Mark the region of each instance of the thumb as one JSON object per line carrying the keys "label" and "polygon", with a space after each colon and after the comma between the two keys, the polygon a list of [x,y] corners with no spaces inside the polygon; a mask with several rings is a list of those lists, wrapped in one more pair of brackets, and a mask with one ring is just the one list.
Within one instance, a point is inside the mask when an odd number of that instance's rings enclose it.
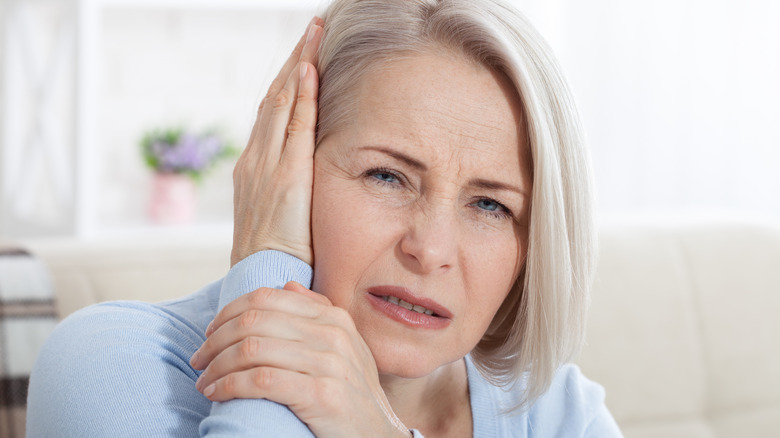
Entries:
{"label": "thumb", "polygon": [[311,298],[321,303],[326,305],[331,306],[332,304],[328,298],[321,294],[313,291],[309,289],[297,282],[293,281],[289,281],[284,285],[283,289],[289,291],[299,293],[306,296]]}

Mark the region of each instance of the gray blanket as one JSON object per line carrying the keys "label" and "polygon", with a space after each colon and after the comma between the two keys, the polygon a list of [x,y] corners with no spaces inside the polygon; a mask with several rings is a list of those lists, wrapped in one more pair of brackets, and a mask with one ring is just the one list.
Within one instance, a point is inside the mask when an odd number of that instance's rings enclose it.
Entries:
{"label": "gray blanket", "polygon": [[57,322],[57,318],[51,281],[47,270],[43,264],[24,250],[16,249],[0,248],[0,438],[15,438],[24,437],[27,390],[32,366],[43,343]]}

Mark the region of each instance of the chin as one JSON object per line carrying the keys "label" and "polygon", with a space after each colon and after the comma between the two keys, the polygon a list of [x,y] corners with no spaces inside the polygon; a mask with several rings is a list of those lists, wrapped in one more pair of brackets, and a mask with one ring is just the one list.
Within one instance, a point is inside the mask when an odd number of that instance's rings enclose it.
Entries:
{"label": "chin", "polygon": [[393,376],[408,379],[417,379],[431,375],[440,368],[463,358],[466,353],[460,354],[453,351],[439,351],[423,346],[417,346],[397,340],[383,340],[377,344],[367,341],[373,355],[379,375]]}

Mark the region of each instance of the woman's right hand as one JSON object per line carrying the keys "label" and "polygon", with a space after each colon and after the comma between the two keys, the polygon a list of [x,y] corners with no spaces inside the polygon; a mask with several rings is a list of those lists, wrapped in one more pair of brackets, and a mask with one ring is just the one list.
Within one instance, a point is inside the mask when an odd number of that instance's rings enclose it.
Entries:
{"label": "woman's right hand", "polygon": [[231,266],[256,252],[263,250],[278,250],[294,256],[312,266],[313,260],[311,237],[311,203],[313,179],[313,160],[317,114],[318,78],[317,69],[317,52],[323,33],[322,20],[315,17],[269,89],[258,110],[257,118],[247,146],[238,160],[233,174],[234,186],[234,224]]}
{"label": "woman's right hand", "polygon": [[294,282],[288,282],[283,289],[260,288],[229,303],[216,315],[206,332],[207,339],[191,359],[192,367],[203,371],[195,387],[212,401],[219,402],[235,399],[265,399],[285,405],[319,438],[364,437],[408,438],[411,434],[393,411],[380,382],[376,364],[370,349],[361,336],[348,312],[332,304],[328,298]]}

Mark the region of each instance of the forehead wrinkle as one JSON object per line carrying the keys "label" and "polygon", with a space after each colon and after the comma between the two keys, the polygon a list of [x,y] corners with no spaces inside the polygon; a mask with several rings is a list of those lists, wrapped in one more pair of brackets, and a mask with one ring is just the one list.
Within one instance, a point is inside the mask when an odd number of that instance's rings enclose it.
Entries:
{"label": "forehead wrinkle", "polygon": [[[449,172],[462,176],[475,170],[493,173],[497,171],[505,177],[510,177],[508,162],[519,162],[520,169],[511,169],[511,182],[516,182],[515,171],[519,179],[525,180],[523,168],[524,130],[512,87],[504,78],[479,66],[457,65],[454,70],[450,59],[443,59],[444,73],[452,81],[442,82],[442,73],[430,75],[430,58],[423,56],[385,65],[381,72],[371,72],[359,82],[355,108],[357,113],[352,126],[372,137],[372,141],[392,142],[393,138],[415,148],[407,150],[432,165],[450,168]],[[501,89],[501,93],[475,94],[474,89],[483,86],[494,87],[495,80]],[[469,77],[469,66],[478,74]],[[453,92],[462,87],[465,93]],[[481,73],[491,73],[492,79]],[[469,161],[461,163],[459,157]],[[459,73],[468,70],[465,76]],[[432,68],[437,72],[438,64]],[[411,74],[412,80],[406,80]]]}
{"label": "forehead wrinkle", "polygon": [[[479,152],[494,148],[497,143],[512,142],[519,148],[519,138],[508,129],[517,128],[513,125],[502,125],[498,123],[488,124],[482,123],[470,118],[458,117],[446,111],[414,109],[403,111],[399,108],[393,108],[392,113],[401,114],[399,119],[386,112],[381,110],[372,112],[379,117],[384,124],[399,127],[394,131],[415,144],[436,145],[443,146],[447,143],[462,148]],[[450,138],[445,142],[440,131],[446,132]],[[421,114],[421,117],[414,117],[414,114]],[[458,127],[454,131],[453,126]]]}
{"label": "forehead wrinkle", "polygon": [[[504,135],[495,138],[485,135],[481,135],[479,130],[464,128],[454,132],[447,129],[455,137],[444,140],[439,129],[451,127],[446,125],[432,132],[428,129],[416,129],[415,125],[409,120],[397,120],[392,117],[380,117],[383,127],[388,128],[384,135],[397,135],[404,140],[405,144],[415,147],[411,154],[421,159],[427,164],[432,164],[434,168],[447,168],[457,175],[462,176],[463,172],[461,161],[464,154],[472,153],[479,157],[478,164],[480,168],[494,169],[506,169],[506,163],[519,157],[520,138],[506,139],[510,135],[499,127],[485,126],[486,128],[501,131]],[[518,155],[514,157],[507,157],[501,154],[486,153],[486,152],[502,148],[497,144],[510,141],[517,145],[511,150]],[[361,124],[365,127],[369,126],[371,122]],[[469,121],[471,125],[484,126]],[[384,113],[384,111],[379,111],[375,113]],[[447,154],[446,158],[441,154]],[[436,122],[437,126],[442,123]]]}
{"label": "forehead wrinkle", "polygon": [[[403,119],[412,119],[412,121],[425,120],[429,119],[432,121],[445,120],[442,122],[436,122],[446,128],[447,121],[452,121],[461,126],[474,125],[485,129],[502,133],[507,133],[507,126],[494,119],[482,120],[478,117],[473,117],[474,114],[488,114],[494,110],[494,105],[482,105],[474,103],[470,101],[460,101],[454,100],[447,103],[450,108],[443,109],[440,107],[432,107],[421,108],[407,102],[381,102],[379,110],[387,110],[391,114],[399,115]],[[415,118],[411,116],[414,114],[421,114],[421,118]]]}
{"label": "forehead wrinkle", "polygon": [[[412,113],[421,113],[433,123],[439,127],[450,131],[451,125],[446,121],[452,121],[460,128],[457,133],[458,135],[477,140],[481,140],[485,138],[486,131],[490,131],[501,136],[508,134],[506,126],[496,122],[492,123],[484,123],[483,121],[468,117],[468,114],[460,115],[456,115],[449,111],[445,111],[436,109],[426,110],[417,109],[409,112]],[[484,109],[477,107],[472,113],[479,111],[484,111]],[[438,117],[430,117],[432,116],[440,116]]]}

